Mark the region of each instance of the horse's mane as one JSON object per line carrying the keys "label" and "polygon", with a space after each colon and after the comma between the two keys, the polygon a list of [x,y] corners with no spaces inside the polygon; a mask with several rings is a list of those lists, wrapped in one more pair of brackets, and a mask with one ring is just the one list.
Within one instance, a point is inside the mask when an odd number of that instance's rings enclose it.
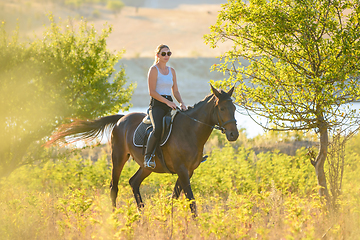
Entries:
{"label": "horse's mane", "polygon": [[214,98],[215,97],[213,93],[212,93],[208,95],[202,100],[197,103],[196,102],[193,106],[189,106],[187,110],[183,112],[187,113],[191,113],[193,111],[197,111],[195,110],[204,104],[207,103],[213,99],[211,98]]}
{"label": "horse's mane", "polygon": [[[202,100],[197,103],[196,102],[193,106],[189,106],[187,110],[185,112],[189,113],[198,108],[204,104],[209,102],[213,100],[215,97],[216,96],[212,93],[211,93],[208,95]],[[221,101],[231,99],[231,97],[225,91],[221,90],[219,91],[220,95],[218,99],[217,98],[215,103],[216,104]]]}

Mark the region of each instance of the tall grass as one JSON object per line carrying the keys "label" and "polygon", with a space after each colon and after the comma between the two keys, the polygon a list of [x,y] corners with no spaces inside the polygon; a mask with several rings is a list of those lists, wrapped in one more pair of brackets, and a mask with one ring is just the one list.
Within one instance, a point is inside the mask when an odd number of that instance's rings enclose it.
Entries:
{"label": "tall grass", "polygon": [[335,211],[329,211],[326,207],[324,200],[319,198],[317,194],[315,174],[304,149],[298,150],[294,157],[275,151],[257,154],[250,148],[245,148],[235,143],[213,148],[207,161],[201,164],[195,172],[191,182],[197,203],[199,216],[196,220],[192,219],[187,200],[182,194],[179,200],[172,200],[170,196],[177,176],[165,174],[152,174],[143,183],[141,189],[146,208],[138,212],[128,180],[136,171],[138,167],[132,160],[125,165],[119,184],[118,209],[112,211],[109,195],[109,188],[111,167],[105,155],[94,162],[79,155],[55,161],[50,160],[44,164],[21,167],[9,177],[0,181],[0,239],[229,239],[360,239],[360,225],[359,150],[354,142],[350,142],[342,194],[339,200],[339,208]]}

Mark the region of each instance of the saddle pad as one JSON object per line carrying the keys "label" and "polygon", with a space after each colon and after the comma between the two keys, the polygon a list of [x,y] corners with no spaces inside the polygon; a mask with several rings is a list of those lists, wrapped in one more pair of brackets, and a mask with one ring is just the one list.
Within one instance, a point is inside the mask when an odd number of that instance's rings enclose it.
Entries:
{"label": "saddle pad", "polygon": [[[141,122],[136,129],[134,134],[133,137],[133,144],[137,147],[144,147],[144,141],[146,137],[146,132],[147,128],[151,126],[151,124],[146,124],[143,122]],[[166,132],[162,138],[162,141],[160,142],[160,146],[163,146],[167,141],[169,137],[172,130],[172,123],[169,130],[167,133]]]}

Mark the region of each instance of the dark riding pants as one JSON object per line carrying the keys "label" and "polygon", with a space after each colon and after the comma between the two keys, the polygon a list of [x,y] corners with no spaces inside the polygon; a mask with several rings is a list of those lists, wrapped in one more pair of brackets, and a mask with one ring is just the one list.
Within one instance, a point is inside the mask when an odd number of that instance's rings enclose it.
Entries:
{"label": "dark riding pants", "polygon": [[[153,136],[157,139],[159,140],[161,138],[163,117],[170,111],[171,111],[171,108],[164,103],[161,102],[153,98],[151,98],[149,113],[150,117],[153,127]],[[173,101],[171,96],[163,95],[167,100],[172,101]]]}

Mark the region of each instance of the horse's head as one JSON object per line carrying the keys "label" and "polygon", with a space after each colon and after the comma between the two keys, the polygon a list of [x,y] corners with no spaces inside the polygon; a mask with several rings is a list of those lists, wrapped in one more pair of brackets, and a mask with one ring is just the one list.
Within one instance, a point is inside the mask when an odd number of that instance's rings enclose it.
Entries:
{"label": "horse's head", "polygon": [[236,141],[239,135],[236,123],[235,116],[235,112],[236,108],[232,101],[231,96],[233,94],[234,88],[233,86],[228,92],[226,92],[222,90],[220,91],[216,90],[211,84],[211,87],[212,91],[216,98],[215,102],[214,119],[217,123],[221,129],[226,135],[228,141]]}

